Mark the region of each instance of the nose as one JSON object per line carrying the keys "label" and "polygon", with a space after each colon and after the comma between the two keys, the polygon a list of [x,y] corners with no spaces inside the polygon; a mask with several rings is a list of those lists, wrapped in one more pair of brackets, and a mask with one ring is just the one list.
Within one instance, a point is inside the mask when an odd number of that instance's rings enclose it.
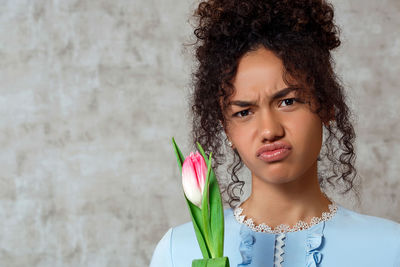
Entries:
{"label": "nose", "polygon": [[284,128],[278,116],[272,111],[265,111],[261,112],[260,111],[260,115],[258,119],[259,130],[259,134],[262,143],[271,142],[272,142],[284,136]]}

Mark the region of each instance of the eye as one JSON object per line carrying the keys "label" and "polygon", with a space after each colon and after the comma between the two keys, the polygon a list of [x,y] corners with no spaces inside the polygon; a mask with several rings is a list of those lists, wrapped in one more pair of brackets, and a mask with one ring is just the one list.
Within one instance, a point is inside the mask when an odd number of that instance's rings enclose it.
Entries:
{"label": "eye", "polygon": [[245,117],[250,114],[248,114],[250,110],[248,108],[247,110],[243,110],[235,113],[231,116],[235,117]]}
{"label": "eye", "polygon": [[284,99],[281,101],[280,102],[281,105],[282,103],[286,105],[287,106],[293,105],[294,102],[300,102],[299,99],[295,98],[286,98],[288,99]]}

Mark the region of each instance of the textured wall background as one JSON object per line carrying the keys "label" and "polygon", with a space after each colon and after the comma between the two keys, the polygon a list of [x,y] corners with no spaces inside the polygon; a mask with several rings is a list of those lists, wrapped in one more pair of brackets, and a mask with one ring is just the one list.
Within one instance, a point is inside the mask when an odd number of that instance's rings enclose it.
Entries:
{"label": "textured wall background", "polygon": [[[189,152],[189,127],[187,97],[191,65],[190,55],[183,50],[182,43],[189,40],[191,28],[187,21],[195,1],[153,0],[140,1],[117,0],[55,1],[1,0],[0,13],[0,145],[0,266],[97,266],[147,266],[156,244],[167,229],[190,219],[183,199],[178,171],[170,142],[170,137],[175,136],[183,151]],[[343,205],[366,213],[400,221],[400,128],[399,123],[400,103],[399,79],[400,67],[400,5],[398,0],[374,1],[335,1],[338,22],[342,27],[343,45],[335,55],[337,59],[337,69],[348,88],[356,118],[358,169],[362,179],[362,204],[356,207],[351,199],[335,199]]]}

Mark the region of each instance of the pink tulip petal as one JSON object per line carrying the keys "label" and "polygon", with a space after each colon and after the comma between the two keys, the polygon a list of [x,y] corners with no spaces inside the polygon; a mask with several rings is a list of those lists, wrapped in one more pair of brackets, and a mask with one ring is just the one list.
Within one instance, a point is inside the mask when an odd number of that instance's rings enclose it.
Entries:
{"label": "pink tulip petal", "polygon": [[187,198],[194,204],[200,207],[201,205],[201,197],[202,199],[201,189],[199,186],[197,179],[195,167],[192,160],[193,156],[192,152],[189,157],[186,158],[183,164],[182,169],[182,182],[184,191]]}
{"label": "pink tulip petal", "polygon": [[198,182],[201,189],[201,193],[203,194],[205,182],[206,182],[207,168],[205,160],[199,152],[196,152],[195,157],[195,165]]}
{"label": "pink tulip petal", "polygon": [[201,154],[196,151],[196,153],[191,152],[189,156],[185,160],[182,167],[182,182],[184,191],[187,198],[193,203],[201,208],[202,195],[204,190],[204,186],[206,181],[207,170],[207,166],[205,161]]}

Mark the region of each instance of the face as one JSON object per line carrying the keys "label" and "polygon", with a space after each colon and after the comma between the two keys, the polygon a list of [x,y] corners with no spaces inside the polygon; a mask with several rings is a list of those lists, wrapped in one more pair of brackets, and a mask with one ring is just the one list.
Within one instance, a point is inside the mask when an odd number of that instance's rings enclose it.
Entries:
{"label": "face", "polygon": [[[245,54],[239,62],[237,73],[233,82],[234,92],[230,99],[230,104],[224,115],[226,119],[226,133],[233,146],[238,152],[242,160],[252,173],[253,179],[259,179],[265,182],[278,184],[287,183],[299,179],[310,174],[310,169],[317,176],[316,166],[322,143],[322,123],[318,115],[313,113],[306,99],[300,97],[296,90],[285,90],[288,86],[283,79],[284,68],[281,60],[268,50],[263,47]],[[278,141],[283,142],[291,146],[287,152],[287,156],[281,160],[267,161],[257,156],[257,151],[267,144],[271,144]]]}

